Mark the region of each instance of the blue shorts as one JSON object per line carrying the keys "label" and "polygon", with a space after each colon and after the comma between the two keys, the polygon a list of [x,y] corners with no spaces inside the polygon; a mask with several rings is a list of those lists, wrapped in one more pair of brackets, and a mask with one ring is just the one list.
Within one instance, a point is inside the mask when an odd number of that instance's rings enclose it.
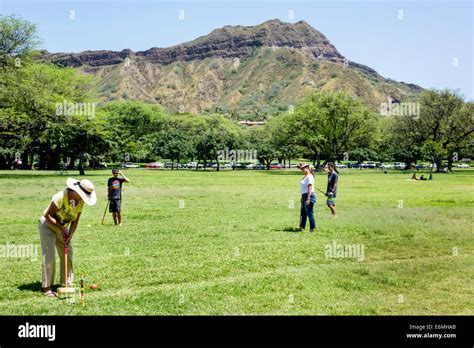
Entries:
{"label": "blue shorts", "polygon": [[335,206],[335,204],[334,199],[336,198],[335,194],[334,196],[328,196],[326,203],[326,204],[331,206]]}

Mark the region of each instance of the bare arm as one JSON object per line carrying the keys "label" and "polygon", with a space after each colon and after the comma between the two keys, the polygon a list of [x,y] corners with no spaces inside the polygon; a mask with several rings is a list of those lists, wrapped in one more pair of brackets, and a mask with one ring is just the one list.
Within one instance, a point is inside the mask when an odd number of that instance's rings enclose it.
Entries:
{"label": "bare arm", "polygon": [[81,213],[79,213],[76,219],[77,220],[72,221],[70,225],[69,232],[67,239],[66,238],[65,243],[67,246],[70,242],[77,228],[79,220],[81,216]]}
{"label": "bare arm", "polygon": [[338,180],[336,180],[333,187],[331,192],[330,193],[330,194],[334,194],[335,191],[336,193],[338,182]]}
{"label": "bare arm", "polygon": [[58,210],[58,209],[54,202],[51,202],[45,215],[44,215],[47,221],[53,226],[57,228],[61,231],[64,240],[65,239],[66,239],[68,235],[68,230],[56,220],[55,215]]}
{"label": "bare arm", "polygon": [[308,184],[308,193],[306,201],[307,206],[310,202],[310,198],[312,190],[313,185],[312,184]]}
{"label": "bare arm", "polygon": [[130,181],[120,170],[119,173],[127,183],[130,182]]}

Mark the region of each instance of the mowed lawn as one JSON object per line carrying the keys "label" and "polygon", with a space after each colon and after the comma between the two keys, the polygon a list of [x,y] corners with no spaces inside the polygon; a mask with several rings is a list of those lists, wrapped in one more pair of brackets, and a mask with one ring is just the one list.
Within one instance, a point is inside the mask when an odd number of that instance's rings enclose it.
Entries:
{"label": "mowed lawn", "polygon": [[[105,225],[99,224],[106,204],[106,183],[110,171],[89,171],[87,177],[97,186],[99,199],[95,207],[86,207],[73,241],[76,282],[80,271],[85,274],[87,284],[96,283],[98,290],[86,290],[86,306],[45,297],[39,292],[41,276],[41,250],[36,221],[55,193],[64,188],[67,176],[79,178],[76,171],[61,175],[53,172],[0,171],[0,246],[32,244],[38,249],[38,258],[0,257],[0,315],[351,315],[401,315],[474,314],[473,170],[459,170],[452,174],[435,175],[433,181],[410,181],[411,173],[347,170],[341,171],[337,201],[338,218],[332,219],[320,193],[316,209],[317,233],[295,232],[299,219],[299,171],[240,171],[208,172],[132,169],[125,171],[132,182],[123,186],[123,228],[114,227],[109,213]],[[324,251],[333,244],[363,246],[363,258],[330,258]],[[316,174],[316,187],[325,189],[326,175]]]}

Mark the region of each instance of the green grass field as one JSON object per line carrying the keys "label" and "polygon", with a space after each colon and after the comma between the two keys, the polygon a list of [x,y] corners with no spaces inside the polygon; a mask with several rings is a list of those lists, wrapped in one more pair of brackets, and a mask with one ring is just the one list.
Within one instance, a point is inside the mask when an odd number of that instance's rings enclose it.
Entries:
{"label": "green grass field", "polygon": [[[295,171],[246,171],[204,172],[137,169],[125,172],[131,180],[123,192],[123,228],[114,227],[109,214],[104,225],[100,224],[105,205],[107,171],[90,171],[87,177],[97,186],[99,199],[95,207],[86,207],[73,241],[76,283],[82,271],[88,283],[96,283],[99,289],[86,291],[86,307],[45,296],[40,292],[41,268],[41,250],[36,221],[55,193],[64,188],[67,176],[78,178],[77,172],[61,175],[50,172],[0,171],[0,246],[23,244],[38,246],[38,258],[0,257],[0,315],[254,315],[401,315],[474,314],[473,190],[474,171],[460,170],[452,174],[436,174],[433,181],[409,181],[410,173],[342,170],[340,177],[337,205],[339,216],[332,219],[320,194],[316,209],[317,233],[293,232],[299,221],[299,173]],[[326,257],[325,248],[334,242],[343,245],[359,245],[364,247],[363,259]],[[327,176],[317,173],[316,186],[323,190]]]}

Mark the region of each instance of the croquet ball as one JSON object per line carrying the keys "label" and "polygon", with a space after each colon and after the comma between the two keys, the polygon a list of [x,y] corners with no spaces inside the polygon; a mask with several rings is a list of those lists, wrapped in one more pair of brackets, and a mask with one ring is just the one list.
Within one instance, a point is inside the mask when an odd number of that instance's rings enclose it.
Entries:
{"label": "croquet ball", "polygon": [[97,287],[97,285],[95,284],[91,284],[90,287],[92,289],[96,289]]}

